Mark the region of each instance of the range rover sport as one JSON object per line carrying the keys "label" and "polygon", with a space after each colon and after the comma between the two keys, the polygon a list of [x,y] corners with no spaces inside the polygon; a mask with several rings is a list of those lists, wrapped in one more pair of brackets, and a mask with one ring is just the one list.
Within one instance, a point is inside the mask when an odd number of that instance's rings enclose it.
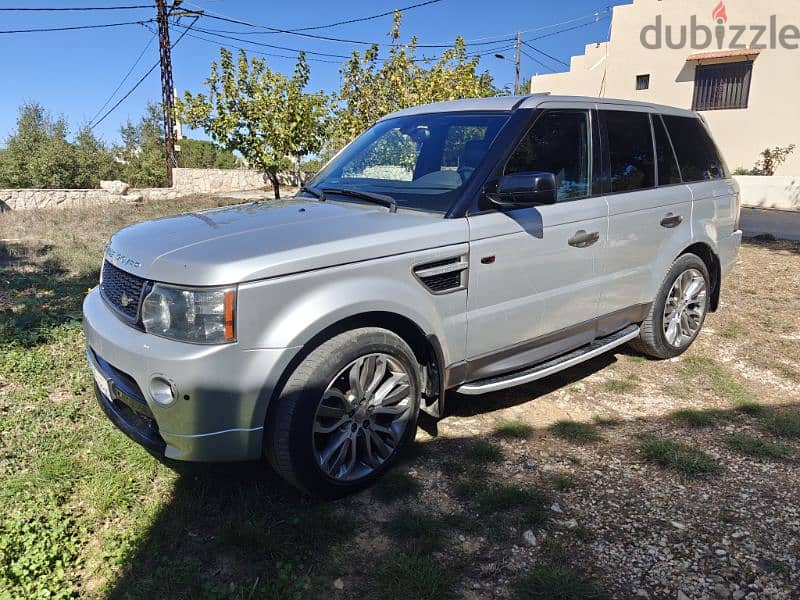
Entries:
{"label": "range rover sport", "polygon": [[423,106],[388,115],[340,152],[296,197],[187,214],[136,224],[113,234],[106,249],[100,283],[84,301],[84,325],[99,404],[116,426],[155,455],[182,461],[233,461],[266,458],[280,475],[305,492],[331,498],[366,486],[390,468],[401,448],[414,439],[419,411],[442,417],[448,389],[473,396],[537,380],[625,344],[659,360],[680,355],[694,342],[708,312],[718,308],[722,278],[732,269],[740,244],[738,191],[701,117],[687,110],[615,100],[538,95],[457,101]]}

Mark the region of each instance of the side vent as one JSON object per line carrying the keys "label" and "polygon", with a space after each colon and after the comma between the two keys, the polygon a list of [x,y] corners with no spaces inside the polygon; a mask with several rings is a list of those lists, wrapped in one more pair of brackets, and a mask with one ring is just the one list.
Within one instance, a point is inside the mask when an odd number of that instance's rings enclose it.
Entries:
{"label": "side vent", "polygon": [[445,294],[465,289],[467,285],[468,261],[465,255],[448,259],[425,264],[414,267],[414,273],[418,280],[432,293],[438,295]]}

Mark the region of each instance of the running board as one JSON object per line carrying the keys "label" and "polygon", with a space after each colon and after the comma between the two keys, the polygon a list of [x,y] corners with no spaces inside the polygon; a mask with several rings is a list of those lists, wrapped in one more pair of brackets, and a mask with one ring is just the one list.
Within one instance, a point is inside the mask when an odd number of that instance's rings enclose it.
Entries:
{"label": "running board", "polygon": [[597,339],[591,343],[578,349],[526,370],[464,384],[455,390],[459,393],[469,395],[477,395],[504,389],[538,380],[567,369],[624,344],[634,339],[639,335],[640,329],[638,325],[632,325],[609,336]]}

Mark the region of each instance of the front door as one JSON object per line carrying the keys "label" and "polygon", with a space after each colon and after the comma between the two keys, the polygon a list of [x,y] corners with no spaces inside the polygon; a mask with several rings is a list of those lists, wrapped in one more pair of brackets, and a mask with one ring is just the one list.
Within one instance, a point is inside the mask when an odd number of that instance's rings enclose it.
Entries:
{"label": "front door", "polygon": [[491,210],[468,217],[470,232],[470,252],[467,353],[470,379],[479,379],[518,369],[590,342],[594,336],[593,318],[597,317],[600,292],[598,264],[607,240],[608,210],[604,197],[592,197],[593,144],[591,110],[544,110],[508,160],[502,174],[525,172],[547,172],[555,174],[558,185],[558,203],[507,210]]}

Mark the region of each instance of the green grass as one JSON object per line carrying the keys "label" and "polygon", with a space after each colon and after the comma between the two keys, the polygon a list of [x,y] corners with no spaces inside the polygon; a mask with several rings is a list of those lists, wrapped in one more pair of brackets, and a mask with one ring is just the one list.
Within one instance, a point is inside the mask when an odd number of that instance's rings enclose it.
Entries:
{"label": "green grass", "polygon": [[681,409],[670,414],[671,418],[688,426],[696,428],[711,427],[717,425],[721,420],[729,419],[731,415],[729,411],[714,409],[703,410],[687,409]]}
{"label": "green grass", "polygon": [[560,491],[568,491],[572,489],[576,486],[575,481],[568,475],[562,473],[553,475],[549,479],[550,481],[555,488]]}
{"label": "green grass", "polygon": [[483,512],[491,512],[504,511],[523,506],[532,507],[539,507],[547,503],[548,496],[543,492],[535,488],[524,487],[508,484],[492,484],[479,491],[476,496],[478,507]]}
{"label": "green grass", "polygon": [[782,460],[787,459],[793,456],[794,451],[791,446],[764,440],[756,436],[744,433],[726,435],[725,440],[727,445],[738,452],[752,457],[776,460]]}
{"label": "green grass", "polygon": [[452,525],[456,522],[455,518],[431,514],[427,511],[404,508],[390,521],[386,525],[386,529],[393,539],[408,549],[424,553],[429,553],[439,549],[445,544],[446,536]]}
{"label": "green grass", "polygon": [[392,552],[385,557],[379,560],[377,565],[369,567],[375,571],[370,584],[370,597],[383,598],[412,598],[420,600],[438,600],[448,596],[457,579],[457,569],[449,562],[434,559],[429,554],[414,552]]}
{"label": "green grass", "polygon": [[562,439],[579,444],[583,444],[601,441],[603,437],[593,425],[574,421],[562,420],[552,425],[549,429],[553,434]]}
{"label": "green grass", "polygon": [[535,567],[526,575],[513,583],[514,597],[520,600],[600,600],[608,597],[593,581],[576,571],[563,566],[549,565],[540,565]]}
{"label": "green grass", "polygon": [[703,451],[691,445],[666,438],[660,438],[650,434],[640,436],[641,441],[640,452],[644,459],[675,471],[689,477],[715,473],[719,471],[718,465]]}
{"label": "green grass", "polygon": [[637,389],[639,385],[639,377],[634,374],[630,374],[621,379],[617,378],[613,378],[608,380],[603,383],[603,388],[606,392],[614,394],[623,394],[631,392]]}
{"label": "green grass", "polygon": [[534,431],[533,427],[523,421],[519,420],[501,419],[496,424],[494,428],[494,435],[501,438],[512,439],[526,439],[530,437]]}
{"label": "green grass", "polygon": [[399,470],[394,470],[383,476],[372,488],[372,493],[375,498],[382,502],[387,503],[410,498],[418,495],[421,490],[421,486],[417,479],[409,474]]}
{"label": "green grass", "polygon": [[800,439],[800,411],[794,410],[783,410],[762,415],[762,421],[767,430],[774,435],[785,438]]}
{"label": "green grass", "polygon": [[680,374],[686,383],[694,385],[699,383],[719,397],[727,398],[734,407],[749,406],[755,403],[755,397],[746,385],[737,380],[722,364],[711,358],[699,356],[686,356],[681,363]]}
{"label": "green grass", "polygon": [[482,440],[478,440],[467,448],[465,456],[471,463],[482,465],[502,462],[503,458],[502,450],[498,445],[488,442]]}

